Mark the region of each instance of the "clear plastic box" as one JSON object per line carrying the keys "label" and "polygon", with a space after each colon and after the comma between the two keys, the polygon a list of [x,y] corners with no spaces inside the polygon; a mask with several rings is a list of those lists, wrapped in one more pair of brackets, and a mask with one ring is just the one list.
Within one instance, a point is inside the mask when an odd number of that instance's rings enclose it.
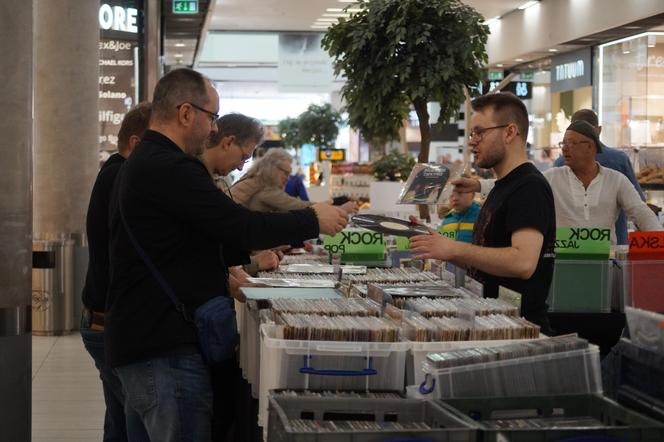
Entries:
{"label": "clear plastic box", "polygon": [[630,307],[626,307],[625,311],[631,340],[637,345],[658,353],[664,355],[664,314],[660,314]]}
{"label": "clear plastic box", "polygon": [[420,392],[427,397],[438,399],[480,397],[497,397],[564,394],[602,393],[602,382],[598,347],[592,345],[586,349],[561,352],[447,368],[437,369],[426,363],[424,365],[425,381],[420,387]]}
{"label": "clear plastic box", "polygon": [[[433,402],[404,399],[381,399],[359,398],[352,399],[297,397],[269,396],[269,410],[268,442],[357,442],[416,441],[459,442],[472,442],[477,440],[476,424]],[[411,422],[426,423],[431,429],[415,429],[398,431],[390,430],[368,430],[358,429],[319,433],[302,431],[292,427],[289,419],[299,419],[323,421],[368,421],[380,423],[399,423],[406,424]]]}
{"label": "clear plastic box", "polygon": [[664,260],[632,260],[628,261],[622,261],[624,290],[625,302],[625,306],[629,306],[645,310],[657,312],[664,312]]}
{"label": "clear plastic box", "polygon": [[[518,340],[494,340],[472,341],[451,341],[429,342],[423,342],[411,341],[411,350],[408,358],[406,371],[407,381],[407,385],[414,385],[418,386],[424,381],[425,375],[423,368],[428,353],[436,353],[471,348],[486,348],[528,341],[532,339],[520,339]],[[546,337],[542,334],[541,337]]]}
{"label": "clear plastic box", "polygon": [[566,260],[556,259],[554,268],[554,272],[548,298],[549,310],[553,312],[609,312],[611,307],[612,285],[612,276],[613,266],[609,260]]}
{"label": "clear plastic box", "polygon": [[404,391],[406,357],[410,346],[409,342],[350,342],[287,340],[276,338],[277,325],[262,324],[260,328],[261,338],[259,406],[259,425],[264,427],[267,423],[268,393],[274,389],[336,390]]}

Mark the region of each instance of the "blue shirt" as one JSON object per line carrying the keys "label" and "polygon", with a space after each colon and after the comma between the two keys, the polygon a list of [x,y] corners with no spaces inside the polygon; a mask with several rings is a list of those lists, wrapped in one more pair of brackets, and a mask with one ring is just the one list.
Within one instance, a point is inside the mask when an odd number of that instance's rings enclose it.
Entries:
{"label": "blue shirt", "polygon": [[440,230],[443,231],[455,231],[455,240],[470,243],[472,242],[473,228],[480,211],[480,205],[473,201],[470,207],[465,212],[460,212],[453,210],[444,217]]}
{"label": "blue shirt", "polygon": [[298,197],[304,201],[309,201],[309,200],[301,175],[290,175],[287,183],[284,190],[287,194],[293,197]]}
{"label": "blue shirt", "polygon": [[[632,166],[626,153],[618,149],[608,147],[602,143],[602,152],[596,155],[596,161],[604,167],[618,171],[625,175],[633,185],[639,194],[642,200],[645,201],[645,197],[634,173]],[[616,221],[615,228],[617,243],[621,245],[627,244],[627,221],[624,211],[621,210],[618,218]],[[561,155],[554,163],[554,167],[564,166],[564,159]]]}

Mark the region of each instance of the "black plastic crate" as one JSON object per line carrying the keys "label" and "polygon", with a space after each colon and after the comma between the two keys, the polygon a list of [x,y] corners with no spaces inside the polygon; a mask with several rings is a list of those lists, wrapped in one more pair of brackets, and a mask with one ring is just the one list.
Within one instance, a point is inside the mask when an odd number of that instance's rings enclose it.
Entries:
{"label": "black plastic crate", "polygon": [[[505,440],[512,442],[554,442],[603,440],[607,442],[631,441],[658,442],[664,441],[664,424],[622,406],[612,400],[600,395],[584,395],[536,396],[525,397],[497,398],[453,399],[437,402],[451,410],[455,410],[462,416],[476,421],[479,426],[479,441],[484,442],[494,442]],[[516,423],[520,428],[513,428]]]}
{"label": "black plastic crate", "polygon": [[[410,399],[342,398],[293,397],[271,394],[269,398],[269,417],[267,442],[454,442],[473,442],[477,440],[477,426],[472,422],[432,402]],[[308,421],[316,421],[337,422],[342,430],[331,432],[311,432],[299,430],[290,419],[302,419]],[[384,430],[363,430],[361,422],[374,422],[384,424],[397,423],[404,424],[416,422],[426,423],[432,429]],[[349,430],[341,423],[349,421],[358,423],[356,429]]]}
{"label": "black plastic crate", "polygon": [[625,405],[659,420],[664,422],[664,355],[652,351],[635,345],[630,340],[622,338],[607,357],[602,361],[602,370],[605,394]]}

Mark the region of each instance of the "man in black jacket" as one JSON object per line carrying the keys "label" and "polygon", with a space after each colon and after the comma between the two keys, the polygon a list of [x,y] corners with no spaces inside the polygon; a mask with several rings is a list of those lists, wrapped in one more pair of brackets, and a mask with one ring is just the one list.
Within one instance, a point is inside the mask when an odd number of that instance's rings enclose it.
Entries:
{"label": "man in black jacket", "polygon": [[118,135],[118,152],[110,156],[101,169],[93,187],[87,212],[86,225],[88,241],[89,261],[85,285],[82,292],[82,299],[84,307],[80,330],[84,345],[100,373],[106,407],[104,426],[104,441],[127,441],[127,431],[136,435],[144,433],[131,414],[125,424],[124,402],[120,381],[105,362],[104,351],[104,313],[109,281],[109,251],[108,208],[111,191],[120,168],[140,141],[149,123],[151,108],[150,103],[144,102],[129,111],[123,119]]}
{"label": "man in black jacket", "polygon": [[342,210],[326,204],[319,204],[310,209],[280,213],[255,213],[237,205],[215,187],[204,165],[194,156],[201,152],[205,139],[215,132],[219,98],[209,81],[197,72],[187,69],[178,69],[170,72],[159,81],[154,91],[151,123],[140,144],[120,172],[111,202],[110,244],[111,278],[106,317],[106,352],[108,361],[115,369],[126,393],[126,406],[140,415],[151,439],[162,441],[205,441],[210,439],[210,424],[212,413],[212,396],[208,369],[200,354],[196,329],[174,306],[130,241],[125,227],[125,223],[160,274],[190,315],[201,305],[216,296],[228,296],[226,266],[220,249],[255,250],[315,237],[320,233],[335,234],[348,222]]}

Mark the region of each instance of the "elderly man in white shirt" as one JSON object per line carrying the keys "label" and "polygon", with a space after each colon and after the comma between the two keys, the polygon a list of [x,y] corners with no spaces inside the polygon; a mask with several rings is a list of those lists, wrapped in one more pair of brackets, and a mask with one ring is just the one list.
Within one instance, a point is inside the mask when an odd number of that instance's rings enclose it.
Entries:
{"label": "elderly man in white shirt", "polygon": [[[579,120],[572,123],[567,129],[561,144],[565,165],[548,169],[543,174],[551,186],[554,196],[557,227],[590,227],[611,229],[611,243],[616,244],[615,223],[622,208],[640,231],[650,231],[663,230],[657,218],[648,206],[641,199],[634,187],[624,175],[614,170],[603,167],[595,159],[597,153],[601,152],[601,144],[593,127],[585,121]],[[493,186],[495,180],[474,180],[463,178],[453,183],[459,191],[479,191],[483,194],[488,193]]]}

